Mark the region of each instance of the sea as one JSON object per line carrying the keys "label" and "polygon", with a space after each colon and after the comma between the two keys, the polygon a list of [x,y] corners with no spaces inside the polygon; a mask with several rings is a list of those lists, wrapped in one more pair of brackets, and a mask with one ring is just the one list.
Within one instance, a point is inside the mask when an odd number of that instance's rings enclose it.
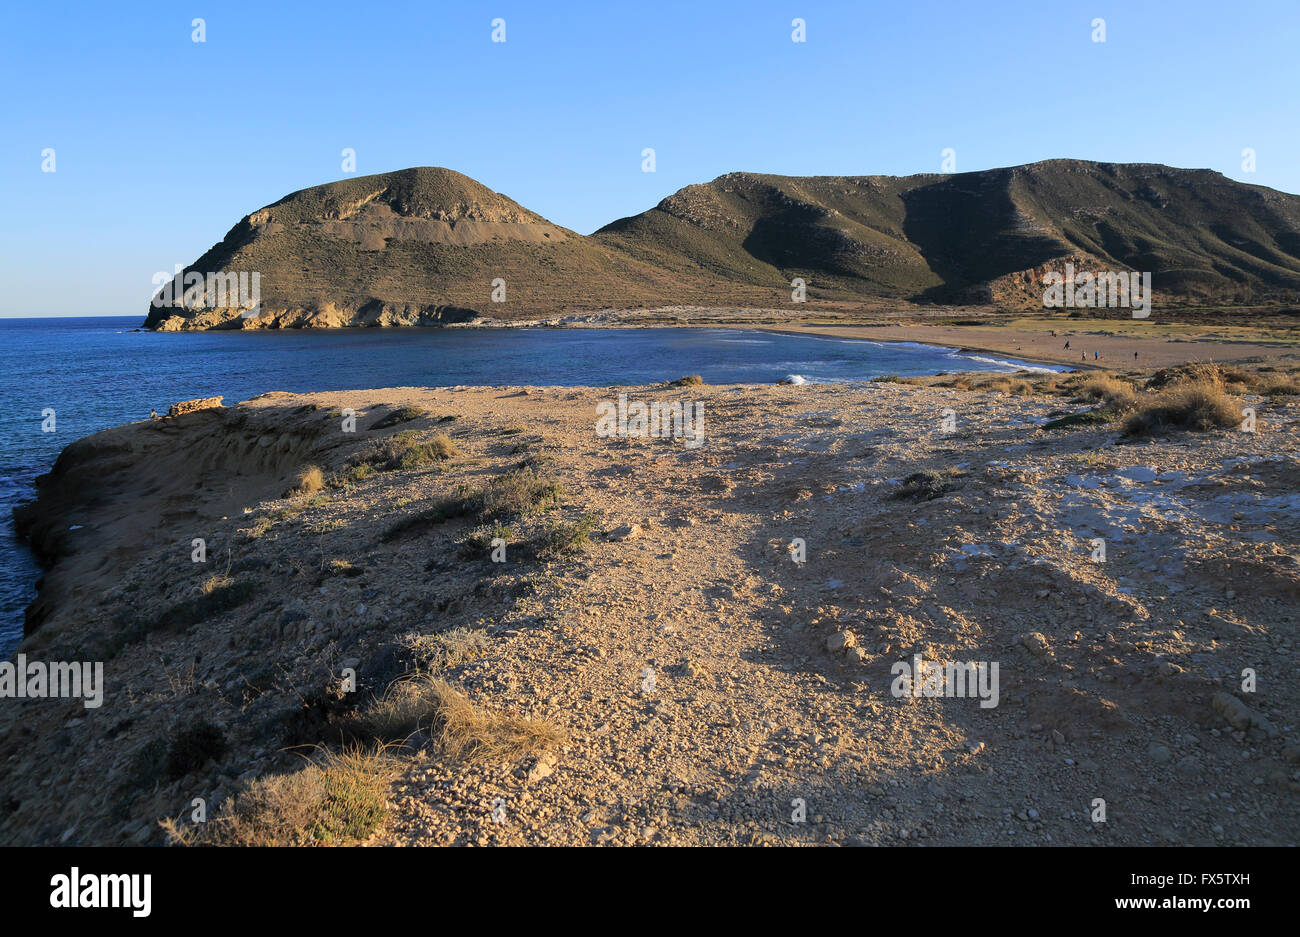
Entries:
{"label": "sea", "polygon": [[140,331],[141,317],[0,318],[0,397],[4,431],[0,433],[0,657],[10,657],[22,636],[23,615],[41,572],[29,550],[15,536],[11,509],[34,498],[36,477],[49,470],[61,450],[72,441],[105,428],[148,418],[151,408],[163,413],[178,400],[222,395],[228,405],[269,391],[305,392],[402,386],[507,385],[640,385],[698,374],[708,383],[859,382],[886,375],[912,376],[961,371],[1061,370],[1003,358],[914,343],[891,343],[744,330],[689,328],[605,329],[397,329],[238,331],[163,333]]}

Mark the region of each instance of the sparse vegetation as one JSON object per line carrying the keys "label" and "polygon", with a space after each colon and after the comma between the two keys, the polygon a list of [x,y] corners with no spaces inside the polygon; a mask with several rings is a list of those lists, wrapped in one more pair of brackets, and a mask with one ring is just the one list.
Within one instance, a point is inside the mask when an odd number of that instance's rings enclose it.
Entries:
{"label": "sparse vegetation", "polygon": [[482,630],[460,627],[429,635],[411,634],[401,639],[401,644],[411,651],[420,667],[435,674],[457,667],[476,659],[487,649],[489,642],[487,634]]}
{"label": "sparse vegetation", "polygon": [[345,471],[341,477],[344,485],[359,483],[374,474],[374,466],[369,463],[361,463],[352,466]]}
{"label": "sparse vegetation", "polygon": [[1293,375],[1259,379],[1253,387],[1255,393],[1270,397],[1277,396],[1300,395],[1300,381]]}
{"label": "sparse vegetation", "polygon": [[549,530],[538,546],[537,554],[540,559],[559,558],[583,551],[587,548],[590,542],[590,534],[594,530],[597,519],[595,514],[586,514],[575,523],[558,523]]}
{"label": "sparse vegetation", "polygon": [[295,483],[286,493],[285,497],[312,495],[324,488],[325,482],[324,474],[318,466],[312,465],[303,468],[298,474]]}
{"label": "sparse vegetation", "polygon": [[397,763],[383,752],[356,749],[337,753],[324,753],[298,772],[260,778],[223,804],[219,813],[204,824],[189,825],[166,818],[160,824],[174,842],[185,845],[254,846],[345,845],[364,841],[380,828],[387,814],[387,787],[397,768]]}
{"label": "sparse vegetation", "polygon": [[1176,385],[1144,398],[1125,420],[1123,429],[1126,435],[1139,435],[1157,430],[1174,428],[1200,431],[1238,426],[1242,419],[1242,408],[1239,400],[1228,394],[1220,381],[1202,380],[1192,383]]}
{"label": "sparse vegetation", "polygon": [[456,494],[437,501],[431,507],[399,521],[389,527],[380,539],[386,542],[422,533],[432,527],[450,520],[467,516],[475,510],[476,495]]}
{"label": "sparse vegetation", "polygon": [[251,527],[243,529],[240,532],[246,540],[251,541],[257,540],[269,532],[273,525],[273,523],[270,518],[263,516],[255,520]]}
{"label": "sparse vegetation", "polygon": [[333,576],[356,577],[360,576],[364,574],[364,569],[355,565],[351,561],[344,559],[337,559],[330,562],[327,569],[328,573]]}
{"label": "sparse vegetation", "polygon": [[1115,419],[1115,414],[1105,410],[1088,410],[1058,418],[1045,423],[1042,428],[1046,430],[1052,430],[1103,425],[1110,423]]}
{"label": "sparse vegetation", "polygon": [[127,640],[132,640],[151,632],[180,631],[234,609],[244,604],[261,591],[261,586],[253,580],[227,581],[222,584],[215,585],[195,598],[183,601],[159,613],[151,619],[137,620],[128,629]]}
{"label": "sparse vegetation", "polygon": [[392,411],[375,423],[370,429],[377,430],[388,428],[423,417],[427,413],[423,409],[413,406],[403,406]]}
{"label": "sparse vegetation", "polygon": [[557,506],[564,493],[563,487],[557,483],[542,477],[530,466],[508,472],[494,479],[478,496],[479,503],[478,510],[483,520],[507,519],[518,516],[529,516]]}
{"label": "sparse vegetation", "polygon": [[233,583],[229,576],[222,574],[214,574],[206,579],[200,586],[200,590],[201,594],[207,596],[220,589],[224,589]]}
{"label": "sparse vegetation", "polygon": [[[349,460],[348,477],[364,478],[375,468],[383,470],[411,470],[453,458],[463,454],[457,445],[446,434],[437,434],[425,442],[419,442],[417,433],[407,431],[374,443],[361,453]],[[360,475],[355,474],[362,466],[368,466]]]}
{"label": "sparse vegetation", "polygon": [[467,695],[443,679],[429,676],[402,681],[393,685],[383,697],[361,714],[358,724],[377,737],[390,740],[407,737],[419,730],[424,730],[443,755],[452,759],[483,763],[507,763],[551,749],[564,740],[564,734],[551,724],[536,720],[488,712],[474,706]]}
{"label": "sparse vegetation", "polygon": [[513,535],[512,530],[503,524],[499,522],[492,525],[478,528],[465,540],[463,552],[467,555],[481,557],[486,556],[491,547],[492,541],[498,538],[509,542]]}
{"label": "sparse vegetation", "polygon": [[510,762],[552,749],[564,741],[564,733],[553,725],[537,720],[486,712],[474,706],[464,693],[444,681],[433,679],[428,681],[425,693],[433,704],[433,739],[447,757],[475,762],[494,763]]}
{"label": "sparse vegetation", "polygon": [[433,436],[426,445],[429,452],[433,458],[440,460],[446,460],[463,454],[459,447],[445,434],[440,433]]}
{"label": "sparse vegetation", "polygon": [[388,529],[381,539],[387,541],[415,534],[451,519],[474,516],[482,523],[510,520],[514,518],[531,516],[557,506],[564,493],[559,483],[540,477],[530,466],[510,471],[494,479],[484,488],[459,487],[454,494],[442,499],[426,510],[400,521]]}
{"label": "sparse vegetation", "polygon": [[911,474],[904,478],[900,487],[891,497],[898,499],[906,499],[918,502],[936,499],[952,488],[947,474],[931,470],[923,470]]}
{"label": "sparse vegetation", "polygon": [[1132,409],[1137,403],[1137,393],[1131,384],[1108,374],[1095,374],[1088,377],[1078,388],[1078,397],[1083,400],[1098,402],[1104,409],[1117,413],[1122,413]]}

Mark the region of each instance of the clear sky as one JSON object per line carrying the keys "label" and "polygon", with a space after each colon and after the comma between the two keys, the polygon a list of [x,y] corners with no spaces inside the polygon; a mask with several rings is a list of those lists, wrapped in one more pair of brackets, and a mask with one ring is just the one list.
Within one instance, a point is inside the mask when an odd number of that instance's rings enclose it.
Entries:
{"label": "clear sky", "polygon": [[[457,169],[550,219],[585,234],[616,218],[642,211],[682,186],[740,170],[794,175],[940,172],[943,149],[953,148],[958,172],[1064,157],[1216,169],[1233,178],[1300,193],[1300,2],[1296,0],[964,0],[669,2],[385,2],[235,3],[193,0],[187,3],[10,3],[0,21],[0,316],[145,314],[154,273],[194,261],[244,215],[295,190],[342,178],[343,148],[355,149],[357,175],[428,164]],[[656,150],[656,173],[641,171],[645,147]],[[806,42],[791,41],[795,17],[806,22]],[[1256,172],[1243,172],[1242,149],[1256,152]],[[505,43],[491,41],[495,18],[505,19]],[[192,41],[195,17],[205,19],[205,43]],[[1105,42],[1092,41],[1098,17],[1105,19]],[[42,172],[46,148],[54,149],[54,172]]]}

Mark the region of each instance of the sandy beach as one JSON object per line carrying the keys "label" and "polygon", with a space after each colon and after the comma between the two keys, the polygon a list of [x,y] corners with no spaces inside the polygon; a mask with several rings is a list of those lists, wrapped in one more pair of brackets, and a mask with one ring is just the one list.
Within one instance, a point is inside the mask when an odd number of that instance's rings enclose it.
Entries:
{"label": "sandy beach", "polygon": [[1054,322],[1041,321],[982,326],[902,325],[823,326],[819,325],[752,326],[759,329],[853,339],[924,343],[1048,364],[1067,366],[1084,370],[1165,367],[1191,362],[1219,362],[1300,360],[1300,338],[1272,341],[1225,341],[1211,337],[1158,337],[1142,334],[1111,334],[1120,330],[1096,324],[1071,327]]}

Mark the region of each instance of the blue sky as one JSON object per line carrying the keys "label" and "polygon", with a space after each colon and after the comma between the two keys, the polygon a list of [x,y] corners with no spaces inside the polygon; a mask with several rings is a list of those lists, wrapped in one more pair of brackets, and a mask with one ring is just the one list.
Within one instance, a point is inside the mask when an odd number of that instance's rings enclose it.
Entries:
{"label": "blue sky", "polygon": [[[649,207],[680,187],[736,170],[793,174],[904,174],[939,171],[944,148],[955,149],[958,172],[1063,157],[1211,168],[1245,181],[1300,193],[1300,4],[1293,0],[1085,0],[782,2],[524,3],[226,3],[192,0],[187,3],[11,3],[0,27],[0,206],[0,316],[145,314],[155,272],[193,261],[244,215],[294,190],[342,178],[342,148],[355,148],[357,175],[420,165],[450,166],[581,234]],[[656,173],[640,171],[644,147],[656,149]],[[506,20],[506,43],[491,42],[491,20]],[[806,43],[790,41],[795,17],[806,21]],[[205,19],[206,42],[192,42],[193,18]],[[1243,172],[1241,150],[1257,152],[1256,172]],[[55,173],[41,172],[44,149],[55,149]],[[1093,42],[1093,19],[1105,18],[1106,42]]]}

